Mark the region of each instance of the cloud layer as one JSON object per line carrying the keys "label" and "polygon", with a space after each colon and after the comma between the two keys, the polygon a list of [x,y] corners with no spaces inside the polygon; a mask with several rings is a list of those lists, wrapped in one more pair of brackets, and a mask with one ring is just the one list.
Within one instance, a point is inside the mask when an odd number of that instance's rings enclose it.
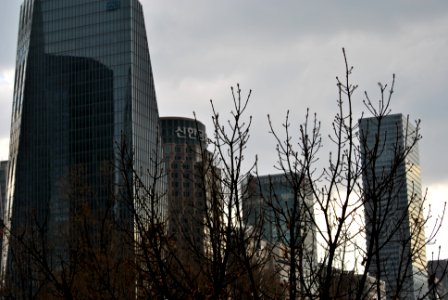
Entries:
{"label": "cloud layer", "polygon": [[[327,129],[334,115],[336,99],[335,76],[343,74],[342,46],[347,49],[350,63],[355,66],[353,80],[360,85],[356,103],[358,111],[362,110],[363,91],[367,89],[373,97],[378,95],[377,81],[388,82],[393,73],[397,74],[396,93],[392,107],[393,111],[408,114],[414,119],[422,119],[424,138],[420,147],[425,181],[429,183],[442,180],[448,181],[447,169],[448,163],[433,158],[443,157],[441,152],[444,147],[432,147],[428,145],[440,144],[440,138],[448,124],[444,116],[448,103],[445,98],[445,83],[448,78],[448,4],[437,1],[423,2],[415,1],[381,1],[365,4],[358,1],[346,1],[339,3],[324,1],[283,1],[279,3],[248,1],[216,1],[212,3],[202,0],[167,2],[144,0],[143,5],[145,10],[160,110],[162,114],[187,115],[194,109],[201,119],[207,123],[210,112],[208,99],[213,98],[224,111],[230,102],[229,86],[239,82],[245,88],[254,90],[251,112],[255,119],[253,135],[257,137],[267,136],[266,114],[270,113],[280,123],[287,110],[291,110],[294,120],[301,121],[307,107],[317,112]],[[272,152],[273,145],[253,146],[267,154]],[[262,166],[267,171],[271,170],[271,165]],[[272,156],[266,161],[274,161]]]}

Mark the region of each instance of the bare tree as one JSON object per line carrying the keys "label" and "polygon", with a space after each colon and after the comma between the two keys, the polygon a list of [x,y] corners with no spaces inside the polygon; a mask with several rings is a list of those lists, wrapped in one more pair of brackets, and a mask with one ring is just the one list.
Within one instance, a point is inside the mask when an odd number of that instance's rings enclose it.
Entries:
{"label": "bare tree", "polygon": [[[132,154],[123,144],[120,170],[124,179],[121,197],[135,218],[135,234],[137,235],[135,268],[140,290],[139,296],[154,298],[183,299],[201,298],[214,299],[241,298],[258,299],[262,296],[261,287],[261,271],[267,256],[259,252],[260,235],[246,225],[241,212],[243,195],[240,188],[247,172],[252,170],[253,166],[247,171],[243,171],[244,152],[248,141],[251,118],[244,120],[250,93],[246,99],[242,99],[242,92],[238,86],[236,90],[232,89],[233,105],[230,120],[221,121],[221,117],[212,104],[214,128],[214,134],[208,141],[209,149],[202,143],[197,143],[202,146],[198,149],[200,160],[194,166],[192,184],[196,184],[195,200],[190,202],[200,213],[192,213],[189,208],[182,212],[190,212],[189,221],[200,224],[205,237],[200,244],[195,241],[189,228],[181,224],[172,223],[177,219],[160,212],[162,202],[167,200],[157,187],[164,178],[162,153],[153,153],[152,161],[160,172],[151,177],[151,185],[146,185],[141,181],[138,173],[129,169],[132,165]],[[167,229],[171,226],[180,226],[175,235]],[[185,172],[185,176],[190,176],[192,172]]]}
{"label": "bare tree", "polygon": [[[252,121],[248,113],[251,92],[244,96],[239,86],[232,90],[232,108],[228,118],[224,118],[212,103],[213,135],[204,143],[200,142],[197,157],[188,176],[195,188],[185,212],[188,226],[177,224],[175,218],[169,216],[166,167],[161,143],[150,156],[152,165],[149,171],[136,169],[132,150],[126,138],[117,146],[115,160],[106,167],[110,179],[101,190],[103,203],[96,208],[90,198],[98,196],[90,189],[89,178],[81,169],[62,186],[73,213],[68,228],[62,228],[57,242],[70,251],[61,253],[56,262],[47,253],[53,251],[51,238],[46,235],[48,223],[42,221],[12,237],[12,253],[17,262],[16,287],[26,287],[29,276],[33,276],[39,288],[4,291],[11,298],[100,299],[372,299],[397,298],[425,299],[439,288],[426,268],[425,246],[435,239],[441,225],[437,222],[427,238],[424,233],[431,213],[424,215],[425,200],[418,182],[417,144],[420,139],[420,122],[412,126],[407,118],[401,118],[401,123],[388,123],[395,78],[389,88],[380,84],[380,98],[377,106],[365,92],[365,108],[372,117],[358,119],[353,109],[356,86],[351,83],[352,69],[343,50],[345,73],[343,78],[337,78],[337,109],[329,138],[332,151],[326,161],[321,160],[324,141],[318,116],[307,111],[303,122],[298,121],[298,132],[294,132],[289,111],[279,131],[268,115],[268,121],[276,146],[277,160],[274,164],[279,174],[258,177],[255,161],[245,162]],[[200,230],[201,239],[197,242],[193,230]],[[178,227],[177,231],[170,230],[170,226]]]}
{"label": "bare tree", "polygon": [[[346,297],[353,299],[368,299],[374,292],[378,300],[384,298],[384,280],[386,284],[388,297],[417,297],[422,300],[428,295],[425,248],[440,228],[439,223],[426,240],[424,231],[430,215],[424,217],[423,210],[425,201],[422,197],[418,179],[419,166],[414,163],[411,156],[415,156],[417,142],[421,139],[419,121],[415,127],[409,125],[408,118],[404,123],[404,128],[387,128],[380,123],[390,116],[390,104],[395,78],[392,82],[390,89],[380,84],[380,98],[378,108],[374,105],[366,92],[365,108],[371,113],[369,132],[359,128],[353,109],[354,96],[357,86],[352,84],[350,78],[353,68],[348,65],[346,54],[343,50],[346,71],[343,79],[337,78],[338,96],[338,111],[333,122],[333,131],[329,137],[336,151],[330,153],[327,166],[319,173],[317,163],[323,143],[320,125],[316,116],[312,119],[306,114],[305,122],[300,124],[298,135],[292,134],[289,113],[283,126],[283,135],[276,131],[270,120],[271,131],[277,143],[278,160],[277,167],[290,180],[288,184],[294,192],[293,208],[280,209],[276,197],[267,197],[276,213],[276,224],[289,223],[288,231],[283,231],[290,239],[286,246],[288,250],[289,294],[292,299]],[[310,273],[303,271],[302,245],[294,244],[293,227],[298,231],[302,228],[304,216],[312,216],[311,222],[314,226],[322,253],[318,262],[314,259],[306,262]],[[350,297],[342,276],[347,270],[357,274],[355,286],[351,288]],[[315,202],[316,214],[310,214],[307,206],[299,207],[309,189]],[[345,265],[350,247],[360,259],[352,266]],[[395,247],[393,258],[386,252]],[[289,211],[300,212],[298,218]],[[413,286],[408,285],[409,278],[413,278]],[[316,282],[319,286],[318,291],[312,287]],[[415,282],[418,275],[421,282]],[[406,199],[399,201],[398,196]]]}

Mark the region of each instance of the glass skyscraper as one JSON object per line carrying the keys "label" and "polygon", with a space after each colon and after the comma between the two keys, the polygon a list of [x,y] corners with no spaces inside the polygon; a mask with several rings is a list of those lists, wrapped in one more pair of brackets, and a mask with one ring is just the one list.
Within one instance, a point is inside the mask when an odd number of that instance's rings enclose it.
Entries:
{"label": "glass skyscraper", "polygon": [[61,240],[64,228],[68,227],[74,212],[82,206],[87,206],[94,215],[111,208],[114,217],[127,226],[132,226],[133,216],[109,194],[122,184],[117,168],[120,163],[119,147],[124,143],[133,162],[132,166],[145,184],[149,184],[156,170],[161,148],[158,128],[159,118],[142,7],[138,0],[24,0],[20,14],[11,127],[8,187],[5,222],[11,233],[9,251],[4,251],[3,257],[6,274],[16,272],[14,265],[14,236],[30,234],[37,228],[43,229],[52,257],[64,257],[65,247]]}
{"label": "glass skyscraper", "polygon": [[391,114],[380,119],[375,117],[360,119],[359,124],[361,154],[363,169],[363,189],[365,197],[365,214],[367,249],[373,249],[372,256],[372,261],[368,269],[372,276],[379,275],[386,285],[387,299],[416,299],[427,293],[426,256],[420,168],[416,129],[403,114]]}
{"label": "glass skyscraper", "polygon": [[262,238],[272,244],[279,243],[289,244],[291,239],[289,225],[291,223],[292,211],[296,211],[295,221],[300,230],[296,233],[298,237],[298,242],[306,244],[305,248],[309,249],[309,252],[316,256],[316,243],[315,238],[316,230],[312,221],[314,218],[314,200],[309,188],[304,179],[300,186],[299,190],[295,191],[292,183],[295,178],[291,173],[260,176],[249,176],[242,186],[245,195],[243,203],[243,213],[246,224],[255,227],[262,225]]}
{"label": "glass skyscraper", "polygon": [[3,224],[4,214],[4,210],[6,198],[6,191],[7,177],[8,161],[0,161],[0,215],[1,221]]}
{"label": "glass skyscraper", "polygon": [[[0,161],[0,227],[1,225],[0,232],[0,250],[1,252],[3,248],[4,220],[6,196],[7,192],[6,191],[8,163],[8,161]],[[1,267],[1,260],[0,262],[0,269]]]}
{"label": "glass skyscraper", "polygon": [[297,262],[295,266],[297,273],[301,273],[303,280],[299,284],[305,284],[308,289],[314,290],[316,286],[312,271],[317,264],[317,242],[316,238],[317,230],[315,225],[314,206],[315,201],[308,181],[292,173],[283,173],[261,176],[250,176],[241,184],[244,195],[242,206],[244,222],[255,230],[261,230],[260,237],[271,246],[275,246],[272,252],[276,267],[280,271],[279,274],[287,278],[291,268],[291,249],[294,248],[296,254],[293,259]]}

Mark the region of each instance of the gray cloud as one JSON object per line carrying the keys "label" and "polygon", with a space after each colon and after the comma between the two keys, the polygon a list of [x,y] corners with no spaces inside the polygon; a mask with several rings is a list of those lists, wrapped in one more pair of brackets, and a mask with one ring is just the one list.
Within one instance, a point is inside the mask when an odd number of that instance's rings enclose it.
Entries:
{"label": "gray cloud", "polygon": [[19,1],[3,1],[6,3],[2,3],[2,8],[0,11],[0,36],[2,37],[2,41],[0,44],[0,161],[8,158],[8,148],[7,142],[9,137],[11,108],[12,101],[13,81],[15,62],[15,57],[17,36],[18,26],[17,28],[20,3]]}
{"label": "gray cloud", "polygon": [[17,35],[18,29],[19,9],[21,1],[3,1],[1,10],[0,11],[0,36],[2,37],[2,41],[0,44],[0,68],[13,68],[15,64],[15,58]]}
{"label": "gray cloud", "polygon": [[[160,110],[162,115],[180,115],[191,116],[192,110],[211,128],[209,99],[213,98],[218,108],[224,112],[229,112],[230,94],[229,86],[239,81],[244,89],[253,88],[253,99],[249,109],[254,119],[250,157],[259,152],[263,159],[262,171],[270,171],[275,160],[274,143],[268,135],[266,114],[270,113],[279,127],[286,112],[290,108],[293,120],[298,122],[303,119],[307,107],[317,112],[327,132],[335,111],[336,97],[335,77],[343,72],[341,46],[347,47],[350,62],[356,67],[353,78],[360,86],[357,96],[357,112],[361,111],[362,90],[369,90],[373,96],[377,91],[376,82],[390,80],[392,73],[397,73],[397,90],[392,110],[410,114],[412,118],[422,118],[424,139],[420,148],[425,182],[448,181],[448,162],[433,159],[444,156],[442,152],[448,143],[440,139],[448,125],[444,116],[448,103],[444,92],[448,74],[447,40],[448,32],[448,2],[408,0],[364,2],[352,0],[344,1],[305,1],[287,0],[278,2],[250,0],[242,1],[233,0],[225,1],[191,0],[167,1],[141,0],[145,12],[148,35]],[[0,47],[0,74],[5,74],[14,67],[19,1],[5,1],[0,14],[2,43]],[[9,120],[12,91],[11,83],[5,83],[0,90],[1,120],[0,139],[9,137]]]}
{"label": "gray cloud", "polygon": [[[302,121],[307,106],[318,113],[327,131],[334,113],[336,96],[335,77],[343,72],[342,56],[340,50],[342,46],[347,48],[350,62],[355,66],[354,81],[360,84],[357,100],[357,112],[361,111],[362,91],[369,90],[373,97],[377,97],[377,81],[390,81],[393,73],[397,73],[396,93],[392,107],[394,112],[401,112],[423,120],[422,162],[426,183],[448,179],[445,170],[448,166],[447,162],[436,162],[431,158],[439,156],[437,147],[424,147],[437,143],[437,134],[448,125],[440,111],[444,111],[444,84],[448,75],[447,39],[448,29],[448,3],[437,1],[426,3],[419,1],[378,1],[374,3],[362,3],[358,1],[331,2],[325,1],[283,1],[279,3],[248,1],[220,1],[211,3],[204,0],[169,2],[142,1],[147,17],[149,37],[161,114],[189,114],[193,110],[197,111],[201,118],[208,118],[210,112],[208,99],[213,98],[221,109],[227,112],[230,99],[229,86],[239,81],[246,88],[254,88],[251,112],[255,117],[253,134],[255,142],[252,148],[265,157],[262,170],[269,171],[276,156],[272,152],[273,146],[268,144],[266,114],[271,113],[279,127],[287,109],[291,109],[293,120]],[[261,139],[264,145],[256,145]]]}

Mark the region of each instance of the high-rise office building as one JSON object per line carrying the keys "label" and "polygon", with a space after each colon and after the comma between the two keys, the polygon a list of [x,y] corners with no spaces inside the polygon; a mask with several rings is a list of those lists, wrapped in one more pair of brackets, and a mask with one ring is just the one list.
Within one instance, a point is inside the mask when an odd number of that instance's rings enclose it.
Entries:
{"label": "high-rise office building", "polygon": [[[307,180],[298,174],[287,173],[273,175],[257,176],[250,176],[242,183],[243,198],[242,205],[244,222],[259,234],[262,240],[275,248],[271,255],[277,270],[281,270],[278,274],[288,280],[288,273],[290,272],[291,248],[295,249],[295,259],[298,264],[294,266],[303,279],[299,284],[307,284],[307,289],[314,290],[317,283],[312,273],[313,267],[317,265],[317,247],[314,208],[314,198]],[[297,265],[302,266],[299,271]]]}
{"label": "high-rise office building", "polygon": [[161,122],[162,136],[167,177],[168,203],[167,208],[168,234],[171,239],[175,241],[180,255],[188,255],[189,251],[191,256],[191,251],[198,252],[202,252],[204,246],[205,222],[206,196],[204,190],[207,183],[202,173],[203,167],[206,167],[208,163],[207,158],[206,130],[204,124],[196,120],[182,117],[162,117]]}
{"label": "high-rise office building", "polygon": [[5,272],[17,276],[18,270],[14,265],[17,253],[14,249],[14,236],[32,234],[37,227],[42,234],[50,264],[56,268],[61,265],[59,260],[67,258],[66,234],[71,235],[70,226],[74,214],[84,207],[93,215],[94,219],[109,209],[117,222],[132,229],[134,217],[127,204],[110,195],[122,186],[119,151],[126,145],[127,155],[143,183],[148,185],[157,165],[153,160],[157,152],[161,153],[158,111],[142,8],[139,0],[24,0],[20,10],[14,94],[12,109],[10,144],[8,192],[5,222],[11,231],[9,251],[4,251],[3,260],[7,261]]}
{"label": "high-rise office building", "polygon": [[434,260],[428,261],[428,272],[430,293],[429,294],[428,299],[434,300],[439,299],[445,300],[448,299],[448,278],[447,274],[448,270],[448,259],[442,260]]}
{"label": "high-rise office building", "polygon": [[[6,197],[7,191],[6,192],[7,182],[8,161],[0,161],[0,254],[4,246],[3,245],[4,223],[4,217],[6,201]],[[1,259],[0,261],[0,269],[1,267]]]}
{"label": "high-rise office building", "polygon": [[1,223],[3,223],[5,208],[6,197],[7,191],[6,192],[7,184],[7,177],[8,165],[8,161],[0,161],[0,215]]}
{"label": "high-rise office building", "polygon": [[416,128],[401,114],[392,114],[381,118],[364,118],[359,121],[359,131],[363,172],[363,190],[365,198],[365,214],[367,249],[371,249],[372,257],[368,270],[374,277],[379,273],[381,280],[385,281],[388,299],[415,299],[419,295],[424,295],[427,288],[425,238],[422,209],[422,198],[419,157]]}
{"label": "high-rise office building", "polygon": [[[246,223],[257,228],[262,224],[262,235],[263,239],[271,243],[283,243],[288,244],[291,238],[289,228],[291,220],[288,217],[295,217],[296,223],[302,229],[297,233],[301,241],[305,241],[310,250],[315,248],[315,231],[313,222],[314,218],[313,198],[305,179],[295,191],[292,182],[295,177],[291,174],[287,173],[285,174],[280,174],[260,176],[249,176],[243,185],[244,196],[243,205],[243,216]],[[296,211],[296,216],[291,215],[291,211]],[[300,234],[306,234],[301,237]]]}

